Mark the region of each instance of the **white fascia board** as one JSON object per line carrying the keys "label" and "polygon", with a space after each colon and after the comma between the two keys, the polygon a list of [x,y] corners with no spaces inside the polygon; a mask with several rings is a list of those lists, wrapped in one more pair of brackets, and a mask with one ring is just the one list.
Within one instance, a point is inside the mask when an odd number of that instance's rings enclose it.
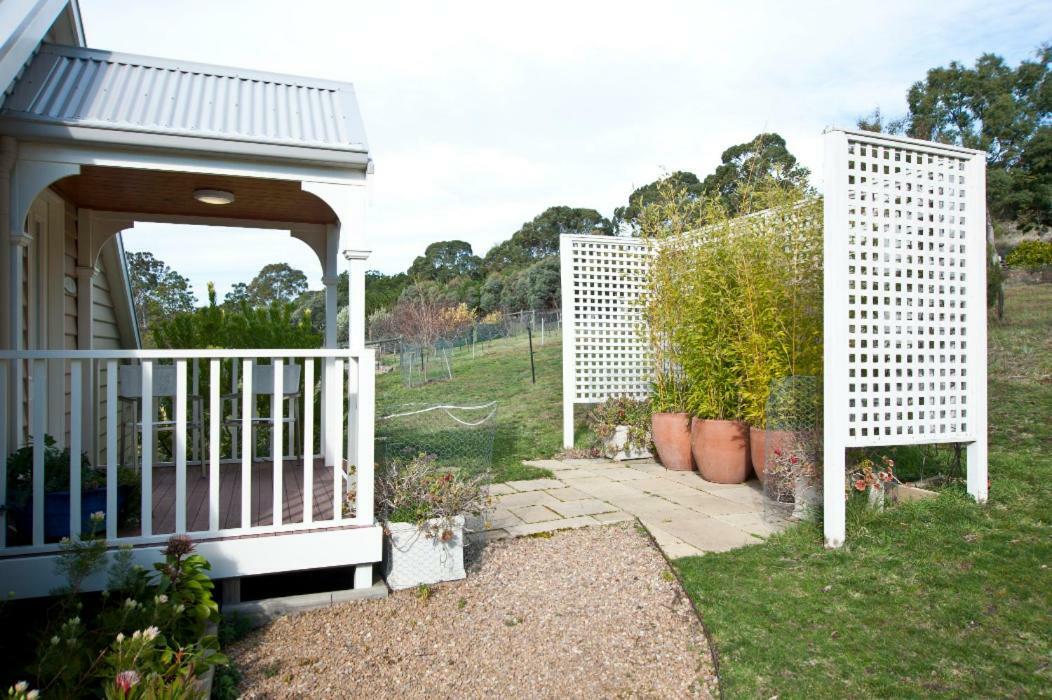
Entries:
{"label": "white fascia board", "polygon": [[153,149],[165,149],[212,154],[218,156],[239,156],[252,158],[295,161],[299,163],[337,167],[341,166],[365,171],[369,164],[368,152],[307,146],[293,146],[240,139],[168,134],[141,129],[125,129],[106,126],[86,126],[82,123],[64,124],[38,120],[23,113],[13,113],[0,119],[0,125],[4,133],[21,138]]}
{"label": "white fascia board", "polygon": [[361,186],[365,184],[366,172],[363,167],[351,168],[334,163],[295,162],[258,157],[236,156],[199,151],[139,146],[78,142],[67,140],[53,142],[39,141],[20,141],[18,155],[21,160],[71,163],[107,167],[129,168],[287,180],[325,182]]}

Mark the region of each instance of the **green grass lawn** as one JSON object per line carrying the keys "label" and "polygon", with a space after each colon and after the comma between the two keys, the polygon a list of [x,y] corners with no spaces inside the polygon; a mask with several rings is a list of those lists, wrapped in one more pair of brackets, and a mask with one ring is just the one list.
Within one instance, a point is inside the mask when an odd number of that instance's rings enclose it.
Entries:
{"label": "green grass lawn", "polygon": [[895,507],[881,514],[849,509],[848,542],[841,550],[825,551],[819,526],[800,525],[757,546],[675,562],[714,639],[720,659],[723,689],[727,697],[1052,697],[1052,285],[1009,288],[1005,322],[990,322],[990,502],[984,507],[971,502],[959,484],[946,487],[937,499]]}
{"label": "green grass lawn", "polygon": [[432,381],[422,386],[406,387],[399,369],[377,377],[376,385],[378,414],[402,404],[441,404],[470,405],[498,401],[496,432],[493,444],[494,481],[505,481],[552,476],[549,471],[521,465],[522,460],[548,457],[561,448],[561,342],[549,339],[542,348],[535,338],[536,385],[532,383],[527,337],[523,336],[486,342],[472,360],[470,347],[455,351],[452,363],[453,379],[449,381]]}

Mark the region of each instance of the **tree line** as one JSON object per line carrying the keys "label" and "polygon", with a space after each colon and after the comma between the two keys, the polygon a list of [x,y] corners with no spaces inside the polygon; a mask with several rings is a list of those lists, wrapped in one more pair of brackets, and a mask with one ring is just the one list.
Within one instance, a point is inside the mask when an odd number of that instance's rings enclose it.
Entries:
{"label": "tree line", "polygon": [[[593,208],[560,205],[547,208],[481,256],[467,242],[454,239],[431,243],[406,271],[392,274],[369,270],[366,277],[366,313],[370,318],[381,312],[393,313],[398,304],[423,299],[443,307],[464,307],[477,316],[531,309],[538,310],[557,308],[560,300],[559,237],[565,234],[638,236],[642,209],[657,198],[662,182],[668,181],[687,198],[703,199],[732,217],[741,210],[743,191],[755,198],[757,182],[811,191],[808,169],[801,165],[778,133],[761,133],[751,140],[725,149],[715,170],[703,178],[690,171],[675,171],[635,189],[608,217]],[[1043,235],[1052,224],[1052,82],[1049,78],[1052,45],[1044,45],[1030,58],[1011,68],[999,55],[983,54],[971,68],[955,61],[928,71],[924,79],[912,84],[907,93],[907,113],[890,120],[878,108],[857,121],[860,129],[902,134],[986,151],[990,243],[999,224]],[[220,303],[211,291],[207,307],[243,317],[258,309],[279,309],[271,318],[284,318],[316,335],[324,329],[324,292],[308,290],[306,275],[284,263],[267,264],[252,280],[235,285]],[[186,279],[149,253],[130,253],[129,262],[135,308],[144,337],[154,338],[153,329],[180,314],[194,314],[197,302]],[[342,324],[346,325],[347,280],[344,272],[337,288]]]}

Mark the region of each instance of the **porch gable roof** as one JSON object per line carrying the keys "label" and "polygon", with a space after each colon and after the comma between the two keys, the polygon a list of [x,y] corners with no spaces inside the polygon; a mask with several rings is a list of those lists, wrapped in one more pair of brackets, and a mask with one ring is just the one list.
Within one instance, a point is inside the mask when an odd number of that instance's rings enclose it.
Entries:
{"label": "porch gable roof", "polygon": [[44,43],[12,87],[0,110],[0,131],[29,138],[85,141],[127,146],[164,147],[271,158],[313,161],[364,169],[368,164],[368,148],[354,89],[351,84]]}

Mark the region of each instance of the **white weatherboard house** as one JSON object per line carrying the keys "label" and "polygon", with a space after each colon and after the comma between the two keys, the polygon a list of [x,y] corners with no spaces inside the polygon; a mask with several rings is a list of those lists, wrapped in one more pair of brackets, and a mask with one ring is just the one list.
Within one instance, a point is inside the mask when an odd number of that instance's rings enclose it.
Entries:
{"label": "white weatherboard house", "polygon": [[[354,89],[348,84],[117,53],[86,47],[76,0],[3,0],[0,11],[0,398],[0,590],[22,598],[46,595],[57,583],[54,566],[61,536],[80,533],[91,512],[104,511],[102,528],[113,547],[130,544],[139,563],[150,564],[173,533],[189,535],[220,578],[355,565],[354,586],[372,585],[372,565],[381,559],[381,532],[373,516],[373,357],[364,347],[364,188],[371,165]],[[337,339],[335,322],[326,323],[324,350],[283,349],[182,351],[140,349],[120,235],[140,221],[285,230],[314,250],[323,264],[327,320],[336,318],[336,283],[343,264],[350,268],[350,338]],[[91,466],[81,470],[78,457],[56,466],[44,444],[45,434],[74,455],[85,453]],[[8,479],[6,457],[24,446],[21,471]]]}

